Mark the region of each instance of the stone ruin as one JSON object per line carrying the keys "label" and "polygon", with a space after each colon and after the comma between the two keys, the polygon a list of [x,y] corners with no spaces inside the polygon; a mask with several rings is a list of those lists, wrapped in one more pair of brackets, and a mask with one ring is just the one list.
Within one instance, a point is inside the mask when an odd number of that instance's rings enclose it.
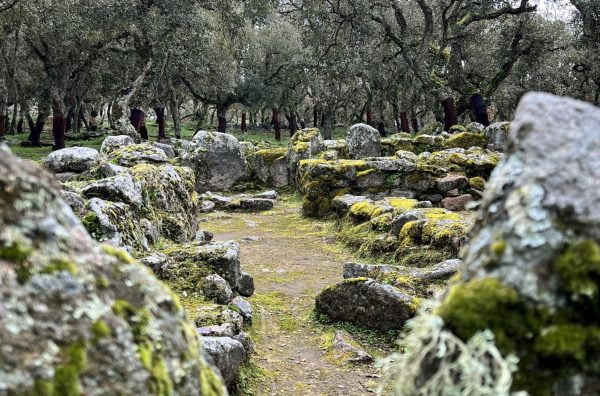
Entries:
{"label": "stone ruin", "polygon": [[[29,282],[55,277],[62,281],[93,282],[95,288],[83,287],[92,300],[110,308],[81,321],[82,308],[64,312],[64,325],[77,327],[49,347],[54,353],[40,352],[41,364],[14,375],[12,385],[0,383],[0,390],[16,386],[56,386],[56,372],[70,361],[71,349],[79,357],[96,354],[97,333],[110,338],[129,337],[122,349],[129,354],[123,365],[137,361],[140,374],[131,385],[169,388],[213,386],[223,391],[219,378],[210,365],[215,364],[228,388],[235,392],[239,368],[254,351],[246,331],[252,320],[252,307],[245,299],[254,293],[253,277],[240,268],[240,246],[234,241],[212,242],[212,235],[202,230],[198,221],[202,214],[214,211],[260,211],[272,209],[278,198],[275,190],[257,194],[242,192],[257,189],[295,189],[303,195],[303,212],[306,216],[335,218],[338,225],[337,237],[364,259],[381,261],[385,264],[345,263],[342,282],[327,288],[316,298],[316,311],[331,318],[381,330],[400,330],[431,299],[442,294],[450,278],[464,267],[458,253],[466,246],[483,246],[476,237],[469,239],[469,231],[475,222],[475,203],[499,187],[488,179],[498,164],[510,161],[515,149],[515,134],[527,129],[519,119],[512,125],[503,122],[486,128],[476,124],[455,128],[449,133],[412,136],[400,133],[383,139],[365,124],[351,127],[346,140],[323,140],[318,129],[304,129],[294,135],[287,149],[241,142],[231,135],[201,131],[190,141],[171,139],[161,143],[136,143],[127,136],[109,136],[98,151],[73,147],[52,153],[44,163],[61,182],[58,186],[51,178],[12,156],[2,166],[28,169],[23,179],[7,180],[4,185],[36,183],[27,178],[40,177],[50,196],[36,197],[29,191],[21,199],[41,212],[34,219],[3,220],[18,230],[46,218],[51,231],[67,237],[58,250],[67,257],[56,259],[36,238],[58,238],[40,231],[17,231],[26,236],[24,253],[17,234],[2,233],[3,259],[13,267],[17,291],[30,297]],[[136,268],[124,272],[137,279],[145,275],[144,288],[153,283],[152,294],[142,290],[121,296],[109,286],[103,295],[95,279],[109,268]],[[157,344],[197,345],[197,334],[202,335],[203,352],[198,352],[197,365],[177,361],[159,351]],[[166,308],[184,330],[185,340],[146,339],[135,332],[170,331],[160,321],[176,324],[159,310]],[[176,298],[128,255],[115,247],[125,248],[177,294],[199,298],[203,303],[187,305],[188,325]],[[200,380],[189,384],[172,376],[178,364],[201,373]],[[492,243],[492,256],[512,254],[507,238]],[[91,375],[76,375],[73,386],[86,391],[97,380]],[[97,265],[95,269],[76,269],[88,254]],[[128,383],[115,379],[107,382],[116,389],[127,389]],[[143,287],[131,279],[108,279],[110,286],[123,282]],[[508,159],[501,163],[510,130],[516,131],[508,141]],[[3,352],[26,346],[8,343]],[[130,334],[112,325],[120,320]],[[14,323],[4,322],[5,330],[14,332]],[[38,261],[37,244],[47,259]],[[84,253],[75,260],[70,248]],[[530,277],[522,277],[523,286],[529,286]],[[171,304],[150,305],[171,298]],[[17,361],[4,371],[21,367]],[[65,206],[66,201],[83,225]],[[78,315],[78,324],[72,324],[73,315]],[[92,241],[84,230],[99,242]]]}

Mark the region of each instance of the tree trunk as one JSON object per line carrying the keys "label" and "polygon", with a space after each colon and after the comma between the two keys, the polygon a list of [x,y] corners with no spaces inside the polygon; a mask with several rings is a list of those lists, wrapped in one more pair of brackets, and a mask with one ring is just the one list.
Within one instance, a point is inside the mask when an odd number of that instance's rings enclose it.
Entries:
{"label": "tree trunk", "polygon": [[130,115],[130,122],[136,132],[142,140],[148,140],[148,133],[147,129],[145,125],[145,114],[141,109],[133,108]]}
{"label": "tree trunk", "polygon": [[141,87],[146,76],[152,67],[153,62],[150,58],[146,63],[142,71],[138,76],[131,84],[130,86],[123,90],[117,100],[120,116],[115,121],[115,125],[121,134],[132,136],[136,141],[140,139],[139,135],[132,126],[128,116],[130,113],[129,108],[129,104],[132,98]]}
{"label": "tree trunk", "polygon": [[443,107],[444,113],[444,130],[449,131],[451,127],[458,124],[458,119],[454,102],[453,98],[449,97],[441,101]]}
{"label": "tree trunk", "polygon": [[279,113],[279,109],[274,107],[273,109],[272,107],[272,123],[274,127],[275,133],[275,138],[277,141],[281,141],[281,129]]}
{"label": "tree trunk", "polygon": [[297,131],[298,130],[297,117],[296,113],[293,110],[290,115],[289,124],[290,136],[293,136]]}
{"label": "tree trunk", "polygon": [[165,123],[165,109],[163,106],[159,106],[154,108],[157,117],[158,131],[158,139],[159,141],[163,140],[167,138],[166,134]]}
{"label": "tree trunk", "polygon": [[53,150],[59,150],[65,148],[65,125],[66,108],[63,100],[55,95],[54,95],[52,107],[53,118],[52,131],[54,139],[54,143]]}
{"label": "tree trunk", "polygon": [[2,111],[0,111],[0,140],[2,140],[5,138],[6,134],[6,117],[4,112]]}
{"label": "tree trunk", "polygon": [[383,120],[379,122],[377,128],[379,132],[382,137],[387,137],[387,132],[385,128],[385,123]]}
{"label": "tree trunk", "polygon": [[218,128],[218,132],[226,133],[227,127],[227,120],[226,116],[227,114],[228,106],[224,105],[219,105],[217,106]]}
{"label": "tree trunk", "polygon": [[75,110],[75,106],[71,106],[68,111],[67,114],[65,122],[65,132],[69,132],[71,129],[73,125],[74,114],[76,109]]}
{"label": "tree trunk", "polygon": [[419,127],[419,123],[417,118],[415,117],[414,116],[411,120],[411,121],[413,132],[416,135],[418,132],[420,128]]}
{"label": "tree trunk", "polygon": [[366,112],[366,123],[371,126],[373,126],[373,113],[371,108],[369,104],[369,106]]}
{"label": "tree trunk", "polygon": [[17,120],[19,113],[19,107],[16,101],[13,106],[13,114],[12,118],[8,132],[8,134],[14,134],[16,133],[17,125]]}
{"label": "tree trunk", "polygon": [[400,117],[401,131],[403,132],[410,133],[410,127],[407,113],[406,112],[402,112],[400,113]]}
{"label": "tree trunk", "polygon": [[173,128],[176,139],[181,139],[181,123],[180,104],[175,95],[172,95],[170,102],[170,107],[173,123]]}
{"label": "tree trunk", "polygon": [[247,122],[247,113],[245,112],[242,113],[241,124],[241,131],[242,133],[246,133],[248,131]]}
{"label": "tree trunk", "polygon": [[323,115],[323,135],[324,139],[328,140],[332,140],[333,128],[333,111],[328,109],[325,109]]}
{"label": "tree trunk", "polygon": [[315,128],[317,128],[319,127],[318,122],[319,124],[319,118],[318,109],[316,105],[313,109],[313,124]]}
{"label": "tree trunk", "polygon": [[490,123],[488,117],[487,108],[485,104],[484,100],[481,94],[478,93],[471,96],[470,101],[471,106],[475,119],[475,121],[487,127]]}

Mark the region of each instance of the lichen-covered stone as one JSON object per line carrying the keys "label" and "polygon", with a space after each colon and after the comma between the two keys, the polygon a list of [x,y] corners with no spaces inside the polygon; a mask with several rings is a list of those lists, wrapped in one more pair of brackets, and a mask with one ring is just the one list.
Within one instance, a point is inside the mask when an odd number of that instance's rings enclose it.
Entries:
{"label": "lichen-covered stone", "polygon": [[85,147],[72,147],[55,151],[48,155],[44,162],[44,166],[56,173],[69,172],[81,173],[90,169],[98,164],[100,155],[98,151],[94,149]]}
{"label": "lichen-covered stone", "polygon": [[107,155],[126,146],[135,144],[135,142],[130,136],[126,135],[119,135],[117,136],[108,136],[102,143],[100,151],[103,155]]}
{"label": "lichen-covered stone", "polygon": [[199,341],[193,328],[186,322],[184,313],[175,296],[146,269],[121,250],[94,241],[65,202],[60,198],[59,187],[51,176],[38,167],[10,155],[1,155],[0,163],[0,282],[3,286],[0,298],[0,340],[0,392],[11,394],[90,394],[226,394],[222,386],[200,354]]}
{"label": "lichen-covered stone", "polygon": [[226,191],[248,176],[248,167],[245,159],[242,153],[240,142],[232,135],[216,132],[198,131],[192,140],[192,144],[183,156],[182,161],[183,164],[193,169],[196,175],[196,190],[199,192],[214,191]]}
{"label": "lichen-covered stone", "polygon": [[287,157],[287,150],[284,148],[275,148],[273,149],[265,149],[256,151],[247,157],[248,162],[252,170],[261,182],[265,185],[280,188],[287,186],[289,183],[289,177]]}
{"label": "lichen-covered stone", "polygon": [[226,384],[232,392],[236,391],[240,367],[249,357],[246,352],[244,346],[241,342],[230,337],[203,337],[202,341],[204,349],[211,357],[215,365],[220,371]]}
{"label": "lichen-covered stone", "polygon": [[204,278],[201,286],[204,296],[210,299],[213,299],[216,303],[225,305],[232,301],[233,293],[227,281],[218,275],[212,274]]}
{"label": "lichen-covered stone", "polygon": [[485,129],[485,135],[489,143],[488,148],[492,150],[504,152],[511,128],[511,124],[508,122],[498,122],[492,124]]}
{"label": "lichen-covered stone", "polygon": [[377,157],[381,156],[381,147],[380,143],[381,137],[380,133],[374,128],[366,124],[356,124],[349,129],[346,140],[347,144],[348,154],[350,159],[360,159],[368,157]]}
{"label": "lichen-covered stone", "polygon": [[233,241],[228,241],[224,242],[216,242],[200,245],[191,244],[175,245],[164,250],[163,252],[173,258],[179,267],[173,267],[173,272],[169,278],[178,280],[178,284],[182,286],[189,283],[191,288],[199,287],[199,281],[211,273],[216,273],[227,281],[233,290],[237,290],[238,288],[241,275],[240,264],[240,248],[239,244]]}
{"label": "lichen-covered stone", "polygon": [[446,148],[462,148],[467,149],[474,146],[483,147],[488,143],[484,134],[468,132],[462,132],[452,135],[446,142]]}
{"label": "lichen-covered stone", "polygon": [[138,144],[128,145],[110,152],[108,158],[123,166],[130,167],[140,163],[144,163],[159,164],[168,162],[168,158],[165,152],[161,149],[152,145],[151,143],[142,143]]}
{"label": "lichen-covered stone", "polygon": [[108,178],[102,179],[87,185],[81,191],[82,195],[87,198],[100,198],[115,202],[123,202],[137,209],[143,205],[142,198],[141,189],[139,185],[129,173],[124,173]]}
{"label": "lichen-covered stone", "polygon": [[401,329],[406,321],[414,316],[420,304],[419,299],[408,295],[393,286],[381,284],[367,278],[355,278],[346,280],[336,285],[331,286],[323,290],[317,297],[315,306],[317,313],[323,314],[334,320],[350,322],[367,328],[383,330]]}
{"label": "lichen-covered stone", "polygon": [[293,185],[296,185],[297,169],[298,163],[302,160],[316,157],[324,148],[323,138],[318,128],[308,128],[299,131],[294,134],[291,139],[288,148],[287,158],[290,177]]}

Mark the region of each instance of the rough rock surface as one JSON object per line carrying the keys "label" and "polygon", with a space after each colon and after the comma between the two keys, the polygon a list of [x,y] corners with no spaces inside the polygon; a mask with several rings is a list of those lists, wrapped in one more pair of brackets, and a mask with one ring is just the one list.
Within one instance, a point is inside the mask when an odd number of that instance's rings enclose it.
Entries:
{"label": "rough rock surface", "polygon": [[44,166],[56,173],[71,172],[79,173],[90,169],[98,164],[100,155],[98,151],[94,149],[85,147],[74,147],[58,150],[50,153],[44,162]]}
{"label": "rough rock surface", "polygon": [[119,175],[97,181],[88,185],[82,189],[82,195],[87,198],[100,198],[115,202],[123,202],[130,205],[135,208],[140,208],[142,205],[142,198],[141,189],[139,185],[129,173],[124,173]]}
{"label": "rough rock surface", "polygon": [[161,149],[154,146],[150,143],[143,143],[139,144],[127,145],[126,146],[111,152],[109,155],[110,158],[118,162],[119,165],[130,167],[140,163],[153,163],[158,164],[167,162],[168,158],[165,152]]}
{"label": "rough rock surface", "polygon": [[395,287],[378,283],[371,279],[363,278],[355,278],[346,280],[336,285],[325,288],[316,298],[316,312],[326,315],[332,319],[350,322],[368,328],[383,330],[401,329],[407,320],[414,316],[419,306],[419,300],[404,293]]}
{"label": "rough rock surface", "polygon": [[101,146],[100,152],[105,155],[109,154],[113,152],[126,146],[135,144],[135,142],[130,136],[126,135],[119,135],[117,136],[108,136],[103,142]]}
{"label": "rough rock surface", "polygon": [[335,333],[333,340],[332,345],[335,354],[338,359],[343,359],[345,363],[360,364],[366,364],[371,363],[374,361],[373,357],[369,354],[354,341],[349,333],[345,331],[339,330]]}
{"label": "rough rock surface", "polygon": [[220,381],[201,356],[196,331],[186,322],[183,310],[174,296],[152,274],[123,251],[98,243],[91,238],[67,204],[60,198],[59,187],[51,176],[35,165],[4,153],[0,158],[0,281],[3,286],[0,298],[0,393],[17,394],[145,394],[152,393],[183,394],[225,394]]}
{"label": "rough rock surface", "polygon": [[247,297],[251,297],[254,293],[255,288],[254,281],[252,276],[246,272],[242,271],[239,280],[238,287],[238,291],[241,296]]}
{"label": "rough rock surface", "polygon": [[215,191],[225,191],[229,189],[239,181],[248,176],[248,168],[242,152],[241,145],[237,138],[228,134],[214,132],[198,131],[192,140],[192,143],[182,158],[183,164],[193,169],[196,175],[196,189],[198,192]]}
{"label": "rough rock surface", "polygon": [[381,136],[379,132],[374,128],[366,124],[358,124],[351,127],[347,135],[347,148],[350,159],[360,159],[368,157],[377,157],[381,156],[381,143],[380,145]]}
{"label": "rough rock surface", "polygon": [[212,299],[219,304],[228,304],[232,299],[233,293],[227,281],[220,276],[215,274],[211,274],[205,278],[202,286],[203,293],[206,298]]}
{"label": "rough rock surface", "polygon": [[239,367],[249,358],[243,345],[241,342],[230,337],[203,337],[202,340],[204,348],[222,374],[224,380],[230,390],[235,391],[238,379]]}
{"label": "rough rock surface", "polygon": [[511,127],[510,122],[498,122],[492,124],[485,129],[485,135],[488,142],[488,148],[492,150],[501,151],[505,150]]}
{"label": "rough rock surface", "polygon": [[[598,394],[600,390],[600,371],[597,364],[600,352],[596,345],[600,332],[600,286],[600,155],[600,109],[586,103],[545,94],[535,93],[526,95],[519,104],[507,144],[507,157],[495,171],[487,186],[469,246],[464,255],[465,263],[459,283],[453,286],[438,310],[448,329],[466,342],[479,330],[490,329],[495,336],[497,346],[505,356],[514,352],[520,359],[518,369],[514,376],[513,390],[527,390],[531,394],[577,395]],[[431,372],[421,372],[419,381],[424,381]],[[432,367],[432,362],[427,361],[421,367]]]}

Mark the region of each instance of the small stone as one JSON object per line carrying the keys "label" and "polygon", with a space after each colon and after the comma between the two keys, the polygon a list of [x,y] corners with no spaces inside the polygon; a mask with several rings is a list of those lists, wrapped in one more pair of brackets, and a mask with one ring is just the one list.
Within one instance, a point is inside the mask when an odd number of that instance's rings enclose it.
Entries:
{"label": "small stone", "polygon": [[467,194],[454,197],[448,197],[443,199],[442,202],[443,208],[454,211],[465,211],[466,207],[473,199],[471,195]]}
{"label": "small stone", "polygon": [[253,311],[252,306],[249,302],[242,297],[239,296],[234,298],[230,304],[230,308],[237,310],[243,317],[245,322],[250,323],[252,322],[253,315]]}
{"label": "small stone", "polygon": [[218,275],[214,274],[206,277],[203,282],[202,289],[205,297],[215,300],[219,304],[227,304],[231,301],[233,294],[231,288],[225,279]]}
{"label": "small stone", "polygon": [[239,279],[238,288],[238,293],[242,296],[247,297],[251,297],[254,293],[255,288],[254,281],[252,276],[246,272],[242,271]]}

